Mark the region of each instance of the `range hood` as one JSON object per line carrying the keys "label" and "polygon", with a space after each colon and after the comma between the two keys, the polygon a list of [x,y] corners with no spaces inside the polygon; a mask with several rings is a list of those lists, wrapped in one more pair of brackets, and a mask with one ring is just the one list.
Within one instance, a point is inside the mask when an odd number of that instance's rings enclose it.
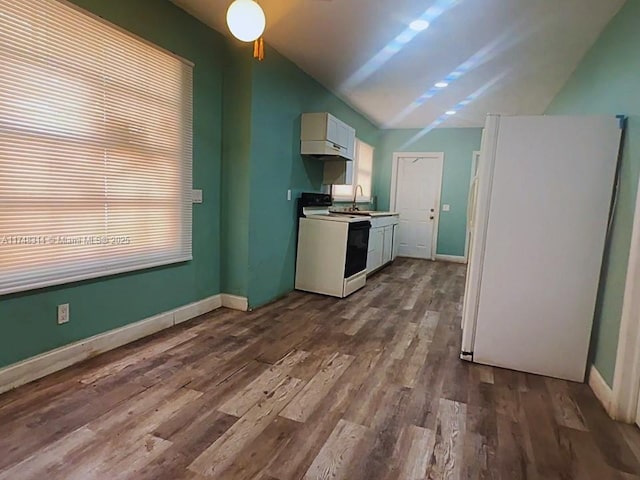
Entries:
{"label": "range hood", "polygon": [[301,147],[301,154],[307,156],[320,160],[329,161],[339,160],[350,161],[354,159],[348,154],[347,148],[329,142],[309,141],[303,141]]}

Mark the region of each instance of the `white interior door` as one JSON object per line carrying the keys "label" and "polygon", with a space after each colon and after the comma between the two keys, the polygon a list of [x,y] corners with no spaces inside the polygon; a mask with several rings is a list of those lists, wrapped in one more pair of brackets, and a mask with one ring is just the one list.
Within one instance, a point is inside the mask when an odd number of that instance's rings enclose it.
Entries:
{"label": "white interior door", "polygon": [[443,166],[443,154],[398,154],[395,159],[395,181],[392,187],[394,201],[391,208],[400,214],[398,256],[428,259],[435,259],[439,213],[439,208]]}

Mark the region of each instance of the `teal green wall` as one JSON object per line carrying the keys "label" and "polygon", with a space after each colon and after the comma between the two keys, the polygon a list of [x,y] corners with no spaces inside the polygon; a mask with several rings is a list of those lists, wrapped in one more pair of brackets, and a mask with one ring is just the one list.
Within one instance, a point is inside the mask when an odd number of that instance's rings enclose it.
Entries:
{"label": "teal green wall", "polygon": [[381,210],[389,210],[390,200],[390,189],[392,170],[393,152],[444,152],[444,167],[441,197],[441,204],[450,204],[450,212],[440,212],[437,253],[441,255],[463,256],[465,248],[468,194],[471,176],[471,165],[474,151],[480,150],[482,128],[439,128],[433,130],[415,141],[410,140],[421,131],[408,129],[396,130],[383,130],[375,153],[374,176],[374,194],[377,198],[377,207]]}
{"label": "teal green wall", "polygon": [[[275,50],[267,46],[265,62],[253,62],[252,93],[250,186],[248,296],[251,307],[260,306],[292,290],[294,285],[297,236],[297,226],[296,197],[303,191],[320,191],[322,179],[322,161],[301,157],[300,152],[300,119],[303,112],[327,111],[354,127],[359,138],[373,145],[377,142],[378,129],[361,115],[352,109]],[[287,189],[292,189],[292,201],[287,200]]]}
{"label": "teal green wall", "polygon": [[252,77],[253,60],[252,53],[247,46],[241,46],[229,39],[229,61],[224,73],[224,85],[222,141],[222,191],[221,246],[224,253],[221,257],[221,284],[223,292],[244,297],[248,297],[248,280],[249,240],[250,172],[251,153]]}
{"label": "teal green wall", "polygon": [[592,359],[597,369],[610,386],[613,382],[624,289],[640,165],[640,21],[640,1],[629,1],[612,21],[583,60],[567,84],[550,105],[547,114],[629,114],[630,119],[622,165],[621,183],[612,232],[605,257],[592,338]]}
{"label": "teal green wall", "polygon": [[[194,206],[193,247],[194,260],[183,264],[8,296],[0,297],[0,367],[43,352],[215,294],[220,293],[220,209],[222,86],[222,73],[226,52],[222,37],[165,0],[74,0],[77,4],[137,34],[194,62],[194,161],[193,166],[194,186],[204,190],[204,204]],[[70,302],[71,322],[60,327],[56,322],[56,305]]]}

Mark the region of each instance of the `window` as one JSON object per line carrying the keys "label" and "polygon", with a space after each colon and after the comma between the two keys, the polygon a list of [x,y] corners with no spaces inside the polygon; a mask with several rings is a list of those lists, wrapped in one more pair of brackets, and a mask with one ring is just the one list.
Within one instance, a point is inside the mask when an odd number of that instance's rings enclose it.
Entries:
{"label": "window", "polygon": [[358,188],[358,192],[357,202],[368,203],[371,201],[372,176],[374,148],[358,139],[356,139],[356,144],[355,148],[356,152],[352,167],[354,170],[352,185],[334,185],[333,189],[334,199],[338,201],[353,201],[354,189],[357,185],[361,186],[363,191],[361,195]]}
{"label": "window", "polygon": [[0,295],[25,290],[183,261],[191,260],[192,65],[58,0],[0,0]]}

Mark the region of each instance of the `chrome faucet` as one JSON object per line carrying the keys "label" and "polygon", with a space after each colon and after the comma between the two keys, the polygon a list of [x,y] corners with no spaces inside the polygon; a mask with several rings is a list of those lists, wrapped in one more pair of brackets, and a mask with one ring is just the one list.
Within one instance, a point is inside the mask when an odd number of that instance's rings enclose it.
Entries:
{"label": "chrome faucet", "polygon": [[354,190],[354,194],[352,207],[352,211],[359,211],[359,209],[357,206],[357,197],[358,187],[360,190],[361,196],[364,196],[362,185],[357,184]]}

